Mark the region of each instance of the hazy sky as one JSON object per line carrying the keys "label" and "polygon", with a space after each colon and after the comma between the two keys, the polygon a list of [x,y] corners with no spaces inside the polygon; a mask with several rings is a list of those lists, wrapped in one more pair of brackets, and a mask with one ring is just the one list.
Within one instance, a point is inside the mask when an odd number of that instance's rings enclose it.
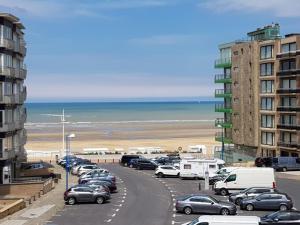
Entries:
{"label": "hazy sky", "polygon": [[26,37],[28,52],[26,59],[28,70],[28,78],[26,82],[29,101],[94,100],[106,98],[180,97],[196,97],[201,96],[212,97],[216,86],[213,81],[214,74],[221,72],[213,68],[214,61],[218,56],[217,44],[247,37],[246,33],[264,25],[274,22],[280,23],[282,34],[294,32],[300,32],[300,0],[159,0],[8,0],[0,0],[0,11],[10,12],[20,17],[26,28]]}

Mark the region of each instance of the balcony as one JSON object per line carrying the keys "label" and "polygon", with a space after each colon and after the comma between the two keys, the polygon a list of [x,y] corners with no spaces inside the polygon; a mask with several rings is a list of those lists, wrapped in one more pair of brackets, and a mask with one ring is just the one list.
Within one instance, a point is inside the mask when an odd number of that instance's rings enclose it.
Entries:
{"label": "balcony", "polygon": [[27,71],[26,67],[22,68],[17,68],[13,69],[15,70],[15,78],[22,79],[24,79],[22,80],[26,79],[27,75]]}
{"label": "balcony", "polygon": [[232,122],[229,120],[225,120],[222,118],[217,118],[215,121],[215,125],[216,127],[221,126],[224,128],[232,128]]}
{"label": "balcony", "polygon": [[8,132],[16,130],[16,127],[19,125],[14,122],[6,122],[4,123],[0,123],[0,132]]}
{"label": "balcony", "polygon": [[300,146],[300,144],[298,142],[294,141],[289,141],[281,140],[276,144],[281,147],[292,148],[299,148]]}
{"label": "balcony", "polygon": [[230,98],[232,97],[232,93],[231,90],[217,89],[215,91],[215,97],[218,98]]}
{"label": "balcony", "polygon": [[222,58],[215,60],[215,63],[214,67],[217,68],[224,68],[231,67],[232,64],[231,59],[232,58]]}
{"label": "balcony", "polygon": [[15,149],[13,148],[7,148],[1,151],[0,149],[0,160],[4,160],[11,159],[15,157]]}
{"label": "balcony", "polygon": [[13,51],[19,53],[24,56],[25,56],[27,52],[26,43],[24,40],[20,40],[19,42],[15,42],[13,50],[15,50]]}
{"label": "balcony", "polygon": [[288,70],[281,70],[277,72],[277,76],[283,77],[287,76],[296,75],[300,75],[300,69],[290,69]]}
{"label": "balcony", "polygon": [[232,139],[228,137],[224,137],[222,138],[222,133],[221,132],[217,132],[215,135],[215,141],[219,142],[223,142],[222,141],[223,138],[224,143],[227,144],[232,144]]}
{"label": "balcony", "polygon": [[291,105],[287,106],[279,106],[277,107],[277,111],[282,112],[300,112],[300,106],[294,105]]}
{"label": "balcony", "polygon": [[215,83],[232,83],[232,80],[231,75],[220,74],[216,74],[218,75],[215,75]]}
{"label": "balcony", "polygon": [[14,48],[14,41],[9,39],[4,38],[0,38],[0,48],[5,48],[9,50],[13,50]]}
{"label": "balcony", "polygon": [[5,76],[14,77],[15,75],[15,69],[11,67],[3,66],[0,65],[0,75]]}
{"label": "balcony", "polygon": [[295,94],[300,93],[300,88],[278,88],[277,91],[278,94]]}
{"label": "balcony", "polygon": [[300,130],[300,125],[295,123],[291,124],[293,123],[278,123],[277,126],[278,129],[285,129],[296,130]]}
{"label": "balcony", "polygon": [[228,104],[228,106],[226,103],[226,105],[223,103],[216,103],[215,106],[215,112],[231,113],[232,113],[232,106]]}

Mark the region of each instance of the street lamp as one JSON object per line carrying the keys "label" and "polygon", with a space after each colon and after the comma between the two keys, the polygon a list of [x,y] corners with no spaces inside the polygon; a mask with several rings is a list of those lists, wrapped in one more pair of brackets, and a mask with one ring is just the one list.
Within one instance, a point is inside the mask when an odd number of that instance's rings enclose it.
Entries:
{"label": "street lamp", "polygon": [[69,167],[69,161],[70,145],[70,140],[73,138],[75,138],[75,134],[71,133],[73,134],[70,134],[65,136],[66,142],[66,150],[65,155],[66,153],[66,192],[68,189],[68,183]]}
{"label": "street lamp", "polygon": [[216,126],[219,128],[221,128],[221,132],[222,130],[221,135],[222,144],[221,153],[221,159],[224,160],[224,133],[223,128],[220,124]]}

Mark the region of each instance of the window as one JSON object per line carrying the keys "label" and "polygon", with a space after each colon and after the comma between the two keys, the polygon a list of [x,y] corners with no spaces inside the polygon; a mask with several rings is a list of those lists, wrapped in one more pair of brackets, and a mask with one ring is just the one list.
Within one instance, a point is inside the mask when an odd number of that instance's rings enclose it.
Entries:
{"label": "window", "polygon": [[261,93],[273,93],[274,91],[274,81],[270,80],[266,81],[261,81]]}
{"label": "window", "polygon": [[184,169],[191,169],[191,164],[184,164]]}
{"label": "window", "polygon": [[274,128],[274,115],[262,115],[261,118],[261,127],[266,128]]}
{"label": "window", "polygon": [[281,115],[280,119],[281,123],[281,124],[288,125],[295,125],[296,123],[296,116],[294,115]]}
{"label": "window", "polygon": [[281,53],[287,53],[292,51],[296,51],[297,49],[296,42],[294,42],[292,43],[282,44],[281,47]]}
{"label": "window", "polygon": [[295,59],[289,59],[291,60],[287,60],[281,61],[280,65],[280,69],[283,71],[292,70],[296,69],[296,63]]}
{"label": "window", "polygon": [[282,79],[281,84],[281,88],[284,89],[296,89],[296,79]]}
{"label": "window", "polygon": [[269,145],[273,146],[275,141],[275,134],[272,132],[262,132],[261,135],[261,144],[268,145]]}
{"label": "window", "polygon": [[233,174],[229,176],[226,180],[226,182],[232,182],[236,180],[236,174]]}
{"label": "window", "polygon": [[266,97],[262,97],[261,100],[261,110],[274,110],[274,98]]}
{"label": "window", "polygon": [[285,132],[281,132],[281,141],[287,143],[295,143],[297,140],[297,134],[295,133]]}
{"label": "window", "polygon": [[265,64],[261,64],[260,67],[260,76],[272,76],[273,74],[273,70],[274,64],[272,63],[263,63]]}
{"label": "window", "polygon": [[12,29],[10,27],[1,25],[3,28],[3,38],[12,40]]}
{"label": "window", "polygon": [[281,100],[281,106],[289,107],[293,106],[294,108],[296,105],[296,97],[282,97]]}
{"label": "window", "polygon": [[264,193],[271,192],[270,189],[256,189],[256,193]]}
{"label": "window", "polygon": [[268,59],[273,57],[273,45],[269,45],[267,46],[262,46],[260,49],[260,59]]}

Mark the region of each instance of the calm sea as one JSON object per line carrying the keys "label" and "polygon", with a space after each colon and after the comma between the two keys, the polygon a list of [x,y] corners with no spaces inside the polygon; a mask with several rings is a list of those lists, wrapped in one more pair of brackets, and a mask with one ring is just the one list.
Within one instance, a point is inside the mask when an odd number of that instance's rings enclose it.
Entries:
{"label": "calm sea", "polygon": [[214,112],[215,102],[208,101],[202,102],[114,102],[70,103],[26,103],[28,117],[27,118],[27,125],[39,123],[45,124],[50,123],[56,124],[60,119],[57,117],[52,117],[46,114],[61,114],[63,109],[65,110],[65,114],[71,116],[66,119],[70,122],[79,124],[98,123],[129,123],[148,122],[146,123],[159,122],[185,122],[190,121],[205,122],[212,121],[219,115]]}

